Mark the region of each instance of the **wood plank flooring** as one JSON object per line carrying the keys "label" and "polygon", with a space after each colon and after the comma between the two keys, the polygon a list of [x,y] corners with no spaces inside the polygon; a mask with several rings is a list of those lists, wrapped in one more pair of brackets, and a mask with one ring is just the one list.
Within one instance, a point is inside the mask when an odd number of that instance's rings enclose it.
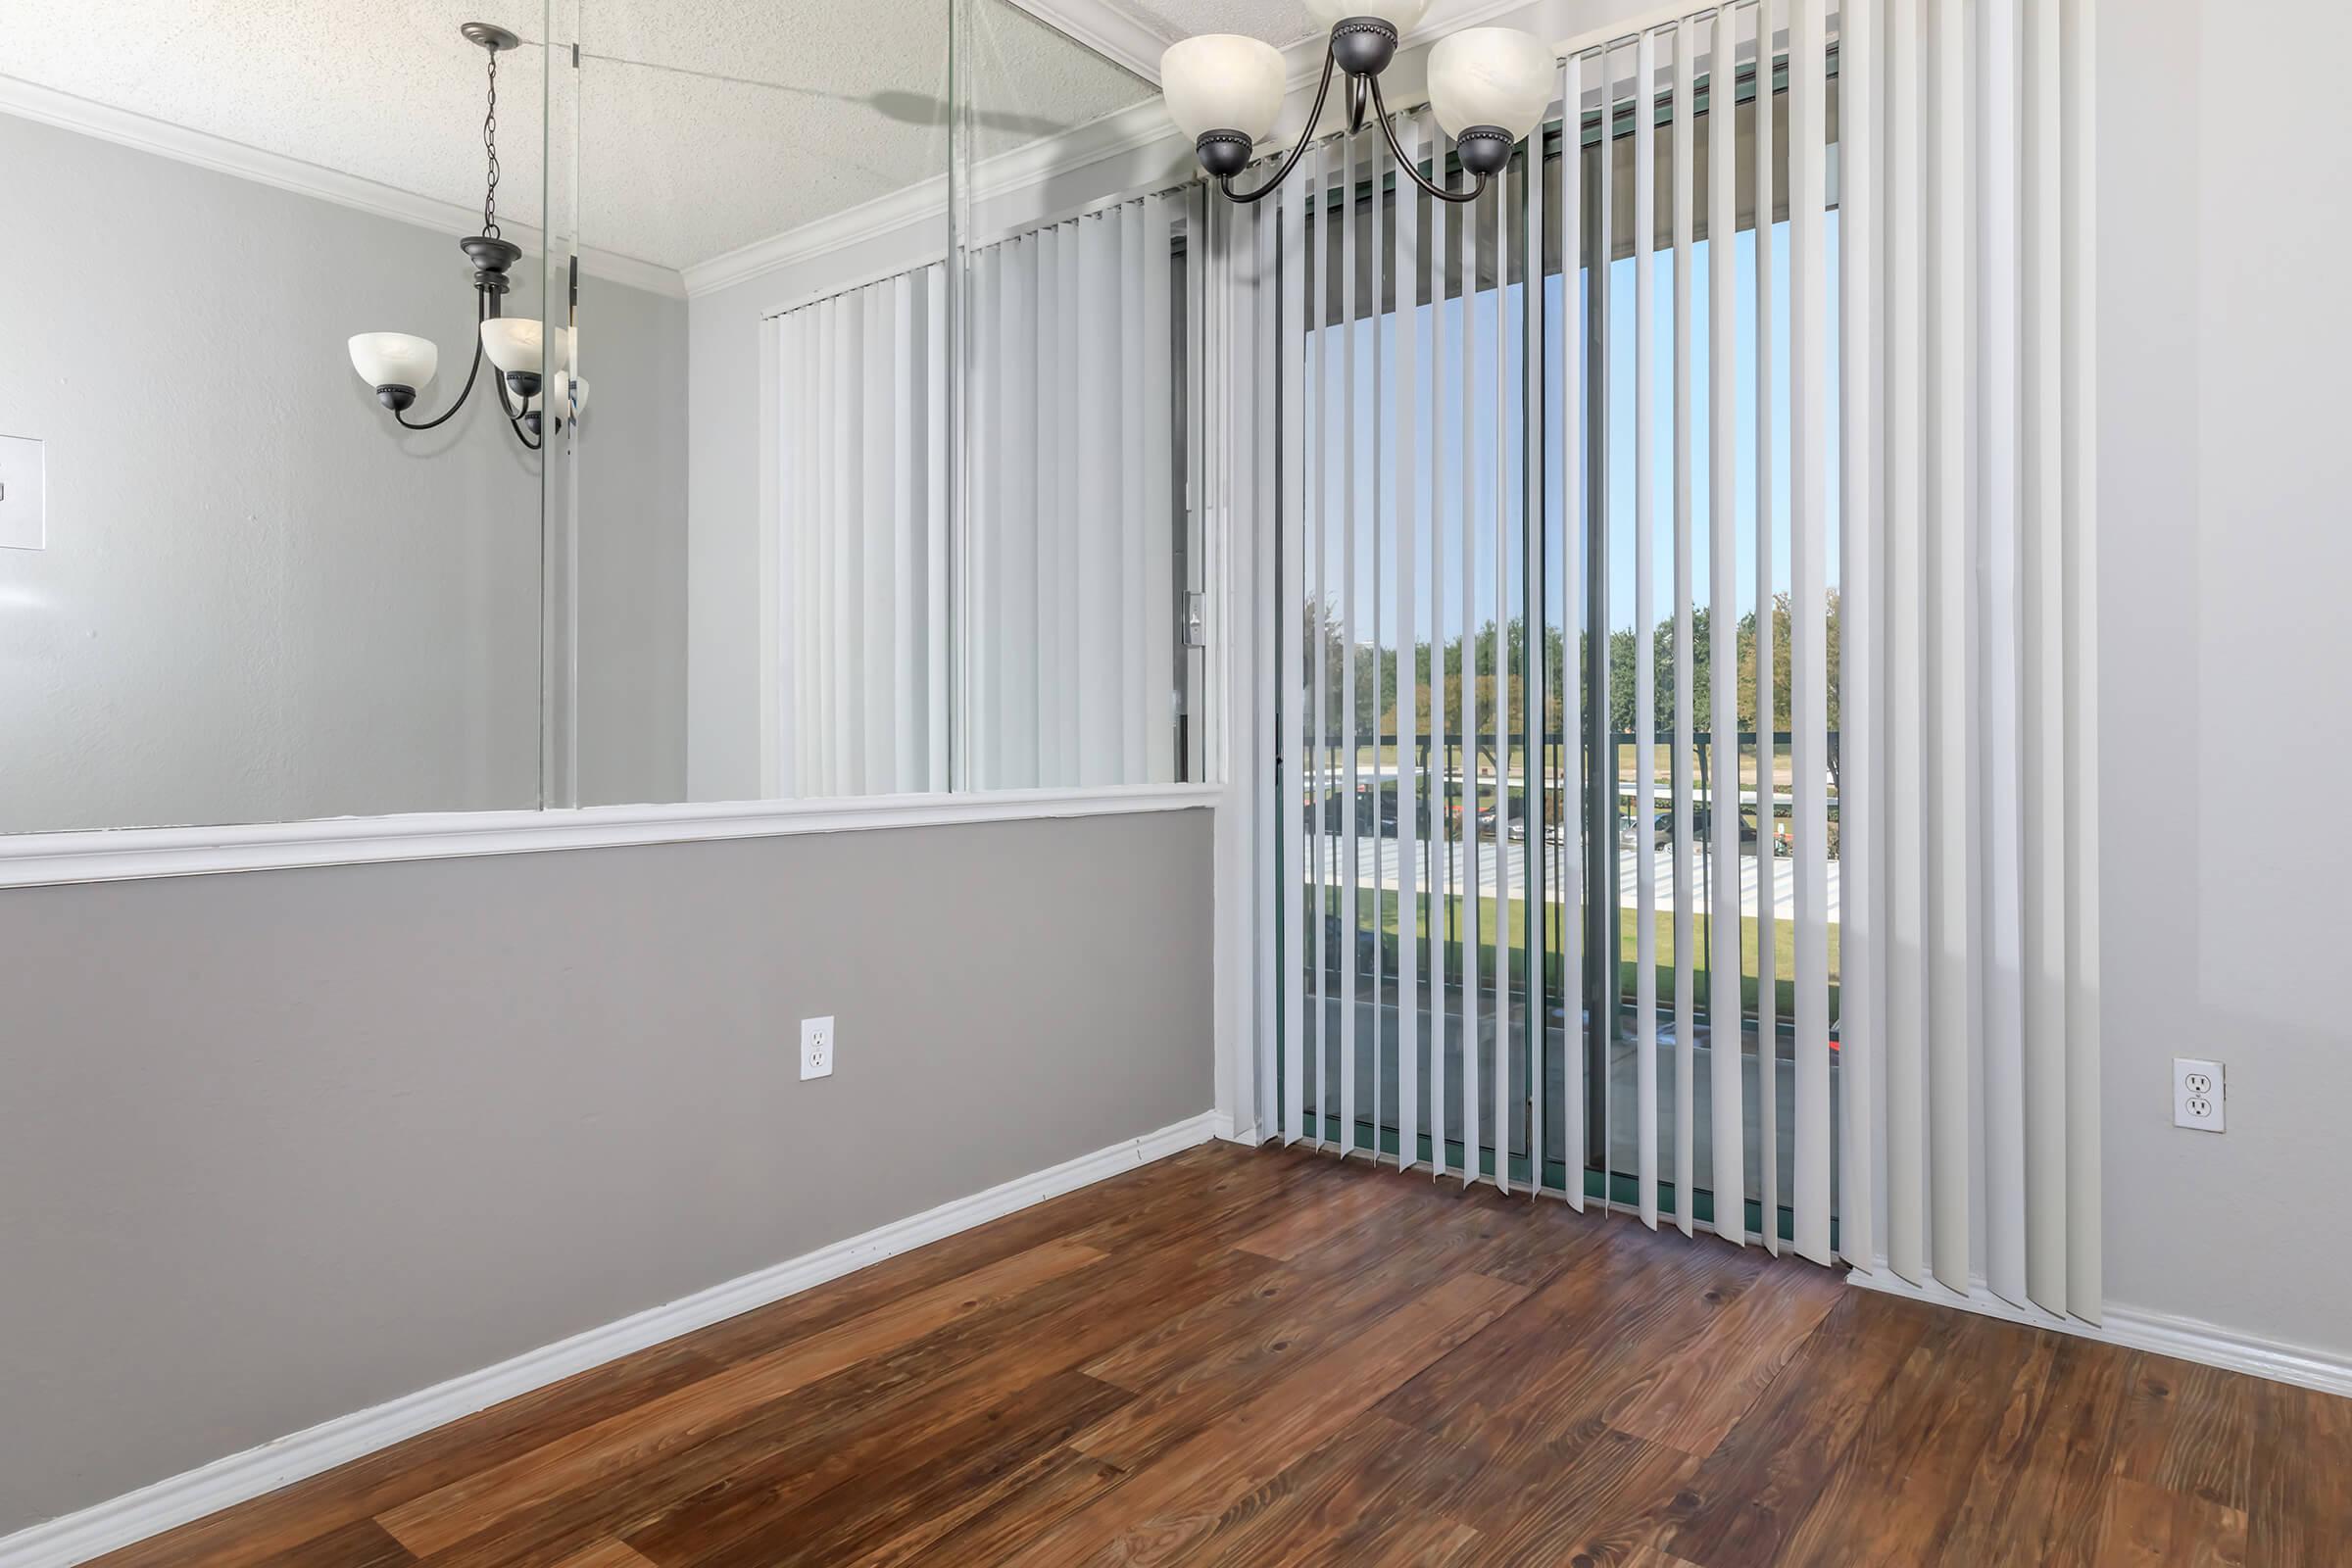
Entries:
{"label": "wood plank flooring", "polygon": [[1506,1564],[1693,1568],[1771,1564],[2242,1564],[2276,1568],[2352,1563],[2352,1401],[1849,1289],[1835,1272],[1613,1219],[1309,1154],[1208,1146],[1034,1208],[537,1393],[105,1559],[114,1568],[775,1568],[789,1564]]}

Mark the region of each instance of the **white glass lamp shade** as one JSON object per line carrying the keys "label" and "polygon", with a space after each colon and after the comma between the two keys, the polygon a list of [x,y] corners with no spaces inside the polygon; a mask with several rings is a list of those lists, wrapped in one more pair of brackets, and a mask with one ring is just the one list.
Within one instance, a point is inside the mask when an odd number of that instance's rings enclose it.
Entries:
{"label": "white glass lamp shade", "polygon": [[583,412],[588,401],[590,388],[585,380],[572,377],[569,372],[559,370],[554,377],[554,389],[549,406],[562,417],[568,416],[575,417]]}
{"label": "white glass lamp shade", "polygon": [[420,391],[435,376],[438,357],[437,345],[425,338],[392,331],[356,334],[348,340],[348,352],[355,370],[369,387],[402,386]]}
{"label": "white glass lamp shade", "polygon": [[1306,10],[1319,27],[1328,30],[1344,20],[1360,17],[1386,21],[1396,26],[1400,34],[1419,23],[1427,9],[1428,0],[1305,0]]}
{"label": "white glass lamp shade", "polygon": [[1204,34],[1179,41],[1163,52],[1160,81],[1169,115],[1186,136],[1196,140],[1208,131],[1234,131],[1257,141],[1273,131],[1285,92],[1286,66],[1280,51],[1259,39],[1236,34]]}
{"label": "white glass lamp shade", "polygon": [[542,370],[544,342],[542,322],[534,318],[485,318],[480,327],[483,346],[492,362],[503,373],[538,373]]}
{"label": "white glass lamp shade", "polygon": [[1433,47],[1428,62],[1430,103],[1445,133],[1457,139],[1463,130],[1477,125],[1501,128],[1516,142],[1538,127],[1556,91],[1559,71],[1550,48],[1534,35],[1514,28],[1478,27],[1447,34]]}

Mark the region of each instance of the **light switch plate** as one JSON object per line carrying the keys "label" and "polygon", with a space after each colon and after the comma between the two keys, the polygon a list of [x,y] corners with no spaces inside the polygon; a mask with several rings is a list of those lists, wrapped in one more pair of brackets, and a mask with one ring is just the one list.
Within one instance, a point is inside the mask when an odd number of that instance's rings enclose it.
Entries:
{"label": "light switch plate", "polygon": [[40,550],[46,548],[43,443],[34,438],[0,436],[0,549]]}

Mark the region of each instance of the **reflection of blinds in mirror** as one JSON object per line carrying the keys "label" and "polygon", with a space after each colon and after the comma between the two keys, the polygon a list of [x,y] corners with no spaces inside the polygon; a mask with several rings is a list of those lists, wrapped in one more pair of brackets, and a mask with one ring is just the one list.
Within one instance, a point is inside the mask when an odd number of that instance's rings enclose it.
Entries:
{"label": "reflection of blinds in mirror", "polygon": [[947,511],[945,414],[947,330],[944,266],[934,265],[822,299],[773,318],[777,466],[774,485],[779,635],[776,640],[778,794],[803,797],[917,792],[946,789]]}
{"label": "reflection of blinds in mirror", "polygon": [[968,552],[964,604],[970,620],[968,738],[972,783],[984,789],[1164,782],[1175,777],[1177,380],[1172,367],[1176,222],[1185,209],[1182,195],[1157,195],[1121,203],[979,248],[969,257]]}

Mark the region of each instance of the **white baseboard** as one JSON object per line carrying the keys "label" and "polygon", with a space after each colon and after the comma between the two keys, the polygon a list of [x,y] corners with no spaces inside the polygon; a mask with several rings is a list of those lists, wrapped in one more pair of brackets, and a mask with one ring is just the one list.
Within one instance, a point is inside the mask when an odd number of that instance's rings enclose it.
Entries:
{"label": "white baseboard", "polygon": [[1893,1273],[1881,1260],[1874,1272],[1853,1271],[1848,1282],[1857,1287],[2198,1363],[2340,1396],[2352,1396],[2352,1355],[2264,1339],[2190,1318],[2109,1303],[2099,1324],[2011,1303],[1991,1294],[1981,1278],[1966,1295],[1932,1279],[1916,1286]]}
{"label": "white baseboard", "polygon": [[0,1568],[66,1568],[297,1482],[564,1378],[788,1297],[865,1266],[1211,1140],[1216,1117],[1207,1112],[859,1235],[782,1263],[361,1412],[335,1419],[0,1540]]}

